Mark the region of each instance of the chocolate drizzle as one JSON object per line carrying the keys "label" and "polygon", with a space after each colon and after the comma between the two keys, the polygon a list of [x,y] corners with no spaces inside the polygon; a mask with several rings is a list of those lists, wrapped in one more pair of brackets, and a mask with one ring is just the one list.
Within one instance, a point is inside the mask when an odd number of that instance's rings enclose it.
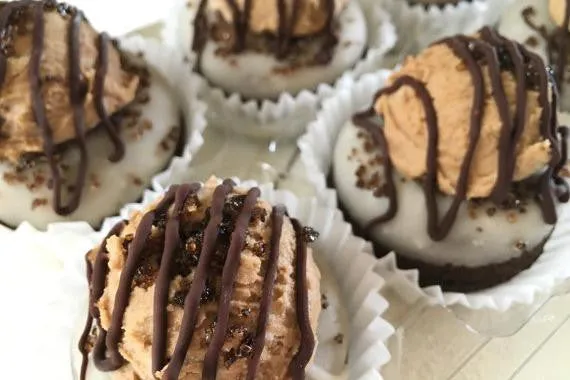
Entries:
{"label": "chocolate drizzle", "polygon": [[[275,1],[278,15],[278,26],[276,35],[277,39],[274,55],[279,59],[283,59],[289,54],[291,46],[295,38],[294,31],[299,19],[301,7],[300,0],[291,0],[291,6],[287,7],[287,0],[262,0],[265,1]],[[250,32],[249,25],[250,27],[251,14],[254,0],[244,0],[243,9],[240,9],[237,0],[225,0],[232,13],[232,22],[234,37],[233,45],[231,49],[232,53],[240,53],[247,50],[247,37]],[[206,44],[208,29],[207,4],[208,0],[202,0],[198,8],[195,25],[193,49],[200,54]],[[335,0],[322,0],[325,2],[326,14],[326,21],[322,32],[328,33],[332,36],[331,41],[337,41],[334,37],[334,26]]]}
{"label": "chocolate drizzle", "polygon": [[[236,213],[221,276],[221,288],[215,326],[204,360],[202,379],[215,379],[222,347],[226,338],[233,290],[240,263],[240,255],[244,248],[249,225],[254,217],[256,204],[260,195],[259,188],[253,188],[237,202],[230,198],[234,185],[231,180],[226,180],[215,189],[207,215],[203,232],[198,259],[190,288],[183,301],[184,310],[179,334],[170,361],[166,357],[166,343],[168,326],[167,311],[170,283],[173,276],[176,252],[182,247],[181,237],[182,231],[181,220],[187,200],[196,196],[200,188],[199,184],[172,186],[154,210],[149,211],[143,216],[134,236],[128,247],[125,266],[122,270],[108,332],[101,328],[96,302],[102,296],[108,271],[107,266],[108,261],[105,243],[109,237],[121,235],[123,224],[117,225],[108,235],[100,247],[92,267],[88,259],[88,279],[91,285],[90,292],[89,318],[79,344],[83,357],[80,379],[85,380],[88,358],[87,343],[94,319],[97,323],[98,333],[93,350],[95,364],[101,371],[113,371],[119,369],[125,362],[118,349],[122,336],[123,319],[128,305],[135,273],[141,264],[141,255],[155,228],[164,228],[164,243],[155,284],[153,315],[152,372],[164,371],[164,380],[178,379],[193,337],[201,301],[216,254],[218,243],[226,227],[222,227],[225,210],[229,201]],[[301,224],[292,218],[292,224],[296,235],[295,290],[297,317],[301,338],[299,349],[289,365],[290,376],[294,379],[304,379],[304,370],[312,355],[315,345],[315,341],[309,318],[307,271],[307,244]],[[286,214],[285,206],[275,206],[271,216],[271,250],[268,254],[257,323],[252,350],[248,356],[247,379],[255,378],[265,343],[266,330],[271,308],[273,290],[276,279],[282,231]]]}
{"label": "chocolate drizzle", "polygon": [[[29,77],[33,116],[42,133],[43,145],[43,151],[51,171],[53,191],[53,205],[55,212],[61,215],[68,215],[75,211],[79,205],[86,178],[89,156],[88,158],[85,134],[84,105],[88,90],[88,85],[82,76],[80,64],[80,37],[81,25],[85,20],[83,14],[75,8],[52,0],[38,1],[24,0],[6,4],[0,10],[0,32],[5,35],[11,32],[11,18],[24,12],[30,12],[33,21],[32,48],[29,66]],[[45,30],[44,12],[57,11],[61,16],[70,18],[68,33],[69,62],[69,94],[70,102],[73,112],[73,119],[76,138],[75,142],[79,148],[80,159],[77,177],[73,186],[73,193],[68,203],[64,205],[63,198],[64,185],[61,171],[56,154],[52,128],[46,114],[45,104],[42,93],[41,62],[44,48]],[[111,120],[105,109],[103,98],[105,80],[108,68],[108,53],[109,37],[104,33],[99,36],[99,54],[96,65],[96,74],[94,86],[94,101],[97,113],[101,120],[115,148],[115,152],[110,156],[110,160],[114,162],[120,160],[124,154],[124,144],[117,133],[117,127]],[[3,83],[6,73],[7,57],[6,46],[0,52],[0,87]]]}
{"label": "chocolate drizzle", "polygon": [[526,7],[522,12],[522,16],[526,24],[540,35],[547,42],[547,53],[549,62],[554,68],[555,73],[554,76],[558,88],[561,89],[566,76],[567,69],[570,40],[570,33],[569,29],[570,23],[570,0],[565,0],[565,11],[562,24],[552,32],[548,32],[546,26],[536,24],[533,18],[536,12],[533,7]]}
{"label": "chocolate drizzle", "polygon": [[[428,215],[428,234],[435,242],[444,239],[452,228],[461,204],[465,201],[468,188],[468,180],[475,150],[479,141],[484,111],[485,82],[483,78],[482,63],[488,68],[493,97],[498,109],[502,126],[499,142],[498,176],[490,200],[499,205],[506,201],[513,182],[517,145],[525,125],[527,91],[531,86],[537,90],[542,111],[540,121],[541,134],[551,145],[551,158],[548,167],[540,176],[540,184],[537,197],[541,206],[544,222],[554,224],[557,219],[553,189],[559,202],[567,202],[570,194],[568,184],[560,177],[559,173],[566,161],[566,141],[558,138],[558,125],[556,113],[557,93],[548,77],[547,70],[539,57],[519,44],[505,39],[489,28],[485,28],[480,31],[481,39],[464,36],[457,36],[438,42],[448,45],[465,64],[471,76],[474,89],[474,97],[471,111],[468,148],[462,163],[452,204],[440,220],[437,199],[437,172],[438,122],[432,98],[422,82],[410,76],[399,77],[393,84],[377,93],[375,99],[394,93],[403,87],[411,87],[423,105],[428,133],[426,164],[426,174],[423,180],[423,187]],[[390,160],[385,160],[385,179],[390,206],[386,214],[371,221],[367,226],[368,230],[393,218],[398,211]],[[364,113],[355,115],[354,124],[370,132],[374,142],[387,154],[387,146],[382,129],[369,120],[376,112],[372,109]],[[501,70],[513,71],[516,79],[516,112],[510,116],[509,106],[501,77]],[[564,138],[568,129],[561,129],[560,133]],[[552,101],[548,101],[551,88]]]}

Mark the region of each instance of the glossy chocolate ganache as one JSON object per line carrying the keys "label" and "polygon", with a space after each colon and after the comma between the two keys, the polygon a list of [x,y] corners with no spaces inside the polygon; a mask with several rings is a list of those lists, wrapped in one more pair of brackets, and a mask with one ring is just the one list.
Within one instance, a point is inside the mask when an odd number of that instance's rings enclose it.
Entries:
{"label": "glossy chocolate ganache", "polygon": [[[312,30],[317,23],[311,20],[305,22],[305,29],[302,34],[299,27],[303,12],[315,4],[307,5],[308,0],[245,0],[241,2],[237,0],[201,0],[194,26],[194,39],[192,48],[200,55],[209,38],[220,44],[219,54],[238,54],[249,50],[268,53],[280,60],[289,59],[298,60],[298,55],[303,55],[303,46],[313,43],[317,43],[322,45],[316,55],[310,58],[314,64],[327,64],[332,58],[332,51],[338,41],[335,35],[335,16],[337,0],[322,0],[315,3],[320,3],[323,9],[324,21],[318,30]],[[265,1],[274,3],[266,9],[275,9],[277,16],[277,27],[274,31],[269,27],[262,30],[253,30],[252,12],[256,6]],[[209,15],[209,5],[216,2],[221,3],[230,9],[231,17],[224,18],[220,13],[214,16]],[[306,56],[303,61],[307,60]]]}
{"label": "glossy chocolate ganache", "polygon": [[[570,197],[570,192],[567,182],[559,175],[567,160],[566,140],[569,132],[566,127],[559,127],[557,120],[557,93],[552,72],[537,55],[529,51],[522,45],[504,38],[490,28],[484,28],[479,33],[479,37],[457,36],[445,39],[435,44],[446,44],[465,65],[474,87],[474,97],[471,109],[468,146],[462,162],[452,203],[442,217],[437,203],[438,187],[438,115],[429,91],[423,82],[409,75],[400,76],[388,87],[378,92],[375,99],[395,93],[402,87],[411,87],[423,106],[427,136],[426,172],[421,179],[427,210],[427,228],[429,237],[434,241],[444,240],[454,225],[461,204],[467,200],[469,177],[476,148],[480,140],[485,107],[486,86],[491,85],[492,100],[497,108],[501,126],[498,147],[497,175],[489,199],[498,206],[508,203],[515,181],[516,151],[524,129],[528,106],[527,91],[537,91],[538,102],[542,109],[540,115],[540,134],[550,147],[550,159],[546,168],[528,185],[532,190],[532,197],[539,203],[545,223],[554,225],[557,220],[556,201],[567,203]],[[392,174],[393,164],[389,158],[383,164],[386,182],[381,191],[389,200],[389,209],[370,222],[367,227],[368,231],[378,225],[394,218],[398,211],[398,199]],[[368,131],[374,143],[388,155],[389,149],[383,129],[373,119],[377,112],[372,108],[353,117],[354,124]],[[516,101],[512,114],[501,75],[502,71],[512,73],[516,86]],[[489,79],[485,82],[483,68],[487,69]]]}
{"label": "glossy chocolate ganache", "polygon": [[[214,189],[210,200],[201,200],[197,195],[204,187],[197,183],[173,186],[153,209],[142,215],[134,233],[126,235],[127,222],[121,222],[113,228],[98,249],[87,255],[87,275],[90,286],[89,317],[78,346],[83,355],[81,379],[85,380],[89,351],[97,368],[102,371],[116,371],[128,363],[119,350],[123,337],[129,303],[138,286],[146,289],[153,285],[152,310],[144,310],[152,321],[151,352],[153,374],[161,373],[160,378],[172,380],[180,378],[187,354],[196,365],[195,371],[201,370],[203,379],[216,379],[220,357],[228,369],[237,359],[246,359],[246,379],[256,378],[269,329],[269,318],[277,292],[282,292],[283,274],[278,268],[279,257],[290,253],[282,252],[285,235],[285,223],[291,222],[294,237],[291,278],[294,283],[294,304],[296,327],[299,333],[296,353],[292,352],[287,373],[292,379],[302,379],[315,347],[315,340],[311,325],[308,277],[309,265],[315,265],[308,258],[307,243],[315,241],[318,236],[316,232],[289,218],[285,207],[280,205],[267,209],[259,207],[260,189],[253,188],[244,193],[236,193],[232,181],[226,180]],[[250,328],[232,326],[229,316],[235,313],[236,292],[241,292],[236,283],[243,274],[243,250],[251,244],[252,228],[267,218],[271,232],[266,245],[256,243],[255,253],[264,263],[259,299],[240,312],[242,319],[252,319]],[[114,302],[108,329],[103,329],[100,300],[111,282],[109,268],[115,265],[110,261],[108,247],[111,240],[120,238],[125,263],[120,276]],[[205,321],[198,319],[199,312],[208,309],[212,315],[212,325],[205,337],[195,329]],[[169,291],[176,277],[183,275],[192,279],[185,289],[170,295]],[[223,350],[224,344],[234,330],[244,335],[237,349]],[[173,339],[170,315],[174,306],[184,309]],[[196,341],[202,342],[203,361],[195,355]],[[200,207],[205,207],[204,216],[198,215]],[[175,345],[169,345],[167,341],[174,339]]]}
{"label": "glossy chocolate ganache", "polygon": [[[97,53],[94,79],[91,84],[82,71],[86,63],[81,55],[86,36],[85,26],[88,22],[81,11],[72,6],[52,0],[36,1],[24,0],[4,3],[0,3],[0,87],[3,91],[14,79],[7,77],[12,59],[17,60],[15,46],[30,35],[29,60],[27,67],[33,121],[41,132],[39,138],[43,145],[41,152],[23,153],[19,159],[24,168],[33,165],[33,160],[40,158],[47,160],[51,174],[49,185],[53,192],[53,207],[58,215],[69,215],[78,208],[86,181],[87,169],[90,158],[87,149],[87,133],[95,127],[86,123],[87,114],[86,109],[88,98],[92,101],[99,123],[105,130],[114,148],[108,159],[116,163],[124,157],[125,145],[118,133],[118,126],[113,115],[109,114],[104,96],[105,84],[109,68],[111,50],[117,48],[106,33],[99,34],[95,46]],[[58,111],[48,107],[48,103],[57,101],[49,98],[50,94],[45,86],[51,81],[45,66],[58,55],[49,49],[53,41],[46,41],[48,20],[54,13],[67,23],[66,57],[67,79],[52,78],[68,84],[69,107],[72,114],[74,137],[67,141],[56,141],[55,131],[63,127],[59,125],[53,125],[49,115]],[[59,152],[67,145],[77,146],[80,156],[78,173],[72,184],[65,183]],[[144,70],[122,62],[122,68],[134,77],[147,74]],[[16,125],[11,133],[16,134],[20,129]],[[69,192],[69,196],[64,196],[65,190]],[[60,105],[64,109],[68,105]]]}

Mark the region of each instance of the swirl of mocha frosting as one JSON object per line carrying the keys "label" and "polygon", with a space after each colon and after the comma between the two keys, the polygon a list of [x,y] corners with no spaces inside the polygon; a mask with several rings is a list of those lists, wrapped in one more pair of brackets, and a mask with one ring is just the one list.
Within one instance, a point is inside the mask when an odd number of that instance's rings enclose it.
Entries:
{"label": "swirl of mocha frosting", "polygon": [[[202,0],[207,2],[208,12],[213,14],[218,13],[228,22],[234,22],[236,15],[244,19],[248,19],[247,26],[249,30],[255,33],[267,32],[277,34],[280,28],[281,16],[284,12],[293,23],[292,36],[302,37],[319,33],[325,29],[333,16],[338,15],[344,8],[350,0]],[[248,17],[244,16],[250,8]]]}
{"label": "swirl of mocha frosting", "polygon": [[[399,78],[411,78],[421,83],[429,94],[437,117],[437,183],[439,190],[448,195],[455,195],[466,156],[472,141],[476,143],[470,163],[466,195],[468,199],[489,197],[496,187],[501,168],[507,164],[501,155],[512,155],[507,161],[514,160],[511,180],[515,182],[526,179],[538,173],[548,165],[552,156],[552,142],[544,133],[543,105],[540,99],[540,91],[548,91],[545,84],[536,84],[524,77],[525,72],[544,70],[544,66],[531,69],[520,67],[524,79],[517,78],[517,69],[511,69],[508,60],[516,60],[503,51],[510,45],[516,55],[525,66],[532,67],[533,63],[516,51],[520,48],[511,42],[491,34],[486,28],[484,38],[462,37],[436,43],[417,56],[407,58],[403,66],[390,79],[391,83],[397,82]],[[424,101],[411,86],[404,86],[396,91],[384,94],[376,101],[375,110],[385,119],[384,130],[392,163],[399,172],[408,178],[417,179],[427,174],[428,133]],[[509,154],[501,140],[506,133],[514,134],[514,152]],[[473,141],[472,132],[475,124],[480,126],[478,139]],[[469,64],[480,66],[481,78],[473,75],[478,71]],[[474,109],[479,114],[474,122]],[[495,59],[494,63],[487,63],[487,59]],[[484,48],[490,56],[485,57]]]}
{"label": "swirl of mocha frosting", "polygon": [[[172,186],[166,194],[143,212],[135,214],[128,223],[120,223],[113,228],[102,244],[87,255],[90,296],[89,316],[79,347],[84,356],[81,378],[85,380],[88,350],[92,351],[93,361],[100,371],[113,371],[114,378],[151,380],[157,379],[302,379],[315,349],[315,332],[320,309],[320,274],[307,243],[316,240],[316,233],[288,216],[284,206],[273,206],[260,199],[259,188],[240,189],[229,179],[220,184],[213,178],[202,186],[196,183]],[[90,337],[94,325],[96,334]]]}

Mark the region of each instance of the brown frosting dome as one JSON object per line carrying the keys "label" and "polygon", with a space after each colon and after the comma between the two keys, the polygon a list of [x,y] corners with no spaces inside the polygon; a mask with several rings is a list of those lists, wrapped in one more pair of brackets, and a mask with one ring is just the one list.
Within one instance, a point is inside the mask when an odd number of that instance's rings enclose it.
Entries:
{"label": "brown frosting dome", "polygon": [[[85,361],[90,338],[95,365],[102,371],[113,371],[114,378],[129,379],[135,375],[142,379],[189,379],[210,378],[229,379],[276,379],[301,378],[315,348],[314,335],[320,310],[320,274],[306,245],[317,237],[313,230],[301,227],[297,221],[288,217],[283,206],[274,207],[259,199],[259,189],[239,189],[228,179],[219,186],[213,178],[202,187],[198,184],[174,186],[158,202],[132,217],[128,223],[117,225],[99,247],[87,254],[91,294],[90,318],[80,345]],[[93,318],[97,325],[95,336],[88,338]]]}
{"label": "brown frosting dome", "polygon": [[[100,50],[99,35],[86,20],[82,20],[79,27],[79,36],[78,51],[72,53],[69,37],[72,14],[75,10],[64,4],[58,4],[53,1],[44,1],[41,59],[39,69],[39,81],[45,109],[45,114],[50,127],[54,146],[77,138],[74,119],[74,113],[70,95],[70,58],[73,53],[79,56],[80,80],[79,89],[82,101],[84,128],[87,131],[98,125],[102,120],[96,108],[96,80],[98,60]],[[38,42],[34,40],[34,30],[38,24],[33,11],[38,2],[33,1],[23,5],[19,4],[16,12],[5,12],[10,3],[4,2],[0,3],[0,12],[8,17],[1,42],[5,74],[3,83],[0,87],[0,160],[6,160],[15,165],[20,164],[23,156],[43,153],[45,141],[33,111],[32,90],[30,84],[34,79],[30,69],[34,47]],[[134,72],[126,70],[121,63],[121,55],[111,41],[107,39],[108,63],[102,93],[103,103],[108,114],[113,114],[134,100],[139,81],[138,77]]]}
{"label": "brown frosting dome", "polygon": [[[248,27],[253,33],[261,33],[266,32],[277,33],[280,27],[280,19],[281,7],[286,10],[289,16],[295,13],[294,24],[292,29],[292,35],[300,37],[318,33],[326,28],[329,16],[329,9],[331,9],[331,2],[335,14],[338,15],[344,8],[349,0],[282,0],[278,1],[258,0],[251,0],[251,6]],[[244,11],[246,0],[203,0],[208,2],[208,10],[213,13],[219,12],[226,21],[231,23],[234,19],[234,6],[240,12]]]}
{"label": "brown frosting dome", "polygon": [[[469,147],[472,112],[476,91],[470,70],[464,59],[457,54],[447,42],[441,42],[430,47],[417,56],[408,58],[401,69],[392,75],[389,82],[394,83],[398,78],[411,77],[424,84],[432,100],[437,119],[438,144],[437,149],[437,183],[441,191],[450,195],[455,195],[465,156]],[[403,86],[395,92],[383,95],[376,102],[375,109],[384,119],[384,128],[391,160],[400,173],[409,178],[415,179],[423,177],[428,169],[426,163],[428,133],[424,103],[412,86]],[[481,67],[484,84],[481,130],[469,172],[467,198],[487,198],[494,189],[499,173],[500,142],[503,125],[500,106],[494,99],[495,88],[491,83],[489,68],[483,61],[478,61]],[[526,107],[524,126],[516,147],[513,181],[521,181],[543,170],[551,159],[550,141],[541,133],[541,117],[543,109],[540,103],[538,90],[529,86],[526,92]],[[508,111],[512,116],[517,108],[517,92],[518,84],[513,71],[501,70],[500,79],[508,105]]]}

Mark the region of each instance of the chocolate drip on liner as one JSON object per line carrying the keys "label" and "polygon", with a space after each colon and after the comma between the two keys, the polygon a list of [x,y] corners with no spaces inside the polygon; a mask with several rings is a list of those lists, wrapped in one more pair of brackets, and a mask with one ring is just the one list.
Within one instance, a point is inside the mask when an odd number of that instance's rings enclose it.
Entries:
{"label": "chocolate drip on liner", "polygon": [[[112,371],[121,367],[124,361],[117,349],[121,334],[122,323],[129,300],[131,283],[143,248],[150,234],[156,215],[166,214],[165,240],[158,275],[155,286],[152,362],[153,371],[161,371],[167,363],[165,362],[167,322],[166,308],[174,253],[180,243],[180,216],[187,198],[201,189],[199,184],[172,186],[157,207],[143,216],[128,250],[126,265],[122,272],[113,310],[111,325],[107,333],[101,328],[95,303],[103,294],[107,272],[106,242],[109,237],[120,234],[124,225],[120,224],[114,227],[99,248],[93,270],[89,262],[87,276],[91,284],[89,315],[79,346],[83,356],[81,380],[85,380],[88,353],[86,343],[95,318],[99,333],[93,350],[96,366],[103,371]],[[210,210],[210,217],[206,227],[199,260],[190,289],[185,299],[183,319],[174,353],[165,371],[164,379],[177,380],[191,342],[195,327],[200,299],[215,250],[226,197],[232,192],[234,183],[227,179],[215,189]],[[244,247],[247,229],[260,192],[258,188],[253,188],[248,193],[235,223],[222,275],[222,292],[214,335],[205,357],[202,378],[215,380],[220,350],[224,343],[233,288],[239,264],[240,254]],[[307,243],[303,237],[303,229],[298,221],[292,220],[296,238],[296,307],[301,339],[299,350],[291,362],[290,372],[293,379],[303,379],[304,369],[311,357],[315,346],[315,341],[309,318],[307,271]],[[286,211],[284,206],[273,207],[271,245],[263,287],[253,351],[248,363],[248,379],[254,379],[264,345],[266,330],[275,282],[283,224]]]}
{"label": "chocolate drip on liner", "polygon": [[[428,132],[428,145],[426,161],[426,174],[423,186],[428,214],[428,234],[435,242],[444,239],[452,228],[461,204],[466,198],[469,174],[474,155],[479,139],[484,109],[484,96],[485,92],[482,68],[476,59],[483,58],[489,73],[493,97],[498,108],[502,124],[499,147],[498,177],[490,199],[499,204],[505,200],[513,179],[516,157],[516,146],[524,129],[526,109],[526,70],[533,69],[538,77],[539,102],[542,107],[540,126],[542,136],[551,144],[551,159],[547,168],[541,176],[538,198],[541,208],[544,221],[549,224],[555,224],[557,217],[552,190],[553,184],[557,191],[557,197],[560,202],[567,202],[570,197],[570,190],[567,183],[557,174],[565,163],[565,153],[561,154],[556,128],[558,124],[556,114],[557,92],[552,90],[552,105],[548,98],[549,82],[544,65],[539,57],[518,44],[510,43],[488,28],[481,30],[482,40],[461,36],[452,37],[438,42],[447,44],[459,58],[465,62],[471,76],[474,88],[474,98],[471,115],[469,135],[469,145],[460,170],[456,192],[451,205],[440,222],[436,198],[437,180],[437,152],[438,140],[437,117],[431,97],[425,86],[421,81],[409,76],[400,77],[389,87],[380,91],[375,98],[394,93],[404,86],[411,86],[423,104]],[[509,113],[509,107],[501,77],[501,65],[496,53],[501,47],[508,56],[514,69],[517,82],[517,106],[513,122]],[[365,229],[369,230],[393,217],[395,205],[394,201],[395,197],[388,194],[390,201],[390,207],[387,213],[371,221]],[[355,124],[360,127],[362,123],[357,114]],[[387,176],[386,180],[393,186],[393,176]],[[382,139],[375,138],[375,142],[382,147]],[[383,135],[382,128],[375,127],[379,134]],[[391,170],[391,163],[384,168]],[[562,147],[566,147],[566,142],[562,141]],[[370,126],[364,128],[370,130]]]}
{"label": "chocolate drip on liner", "polygon": [[105,357],[104,339],[107,333],[101,328],[99,318],[99,312],[95,305],[97,301],[102,295],[104,291],[106,277],[108,272],[107,265],[108,262],[106,244],[108,239],[112,236],[119,236],[125,226],[125,222],[121,221],[112,228],[101,244],[97,252],[93,265],[86,256],[87,279],[90,286],[88,315],[86,325],[78,343],[78,347],[82,355],[82,363],[80,373],[80,379],[85,380],[88,362],[88,358],[87,341],[93,325],[94,320],[98,329],[99,337],[93,348],[95,360],[101,359]]}
{"label": "chocolate drip on liner", "polygon": [[[22,0],[4,5],[0,10],[0,31],[4,34],[9,33],[10,18],[17,13],[30,10],[33,22],[32,45],[29,66],[29,79],[31,91],[33,116],[42,133],[44,153],[51,171],[53,190],[53,208],[58,215],[68,215],[75,211],[79,205],[85,181],[89,158],[87,152],[83,108],[87,89],[82,77],[80,63],[80,36],[81,24],[85,19],[80,11],[72,7],[53,10],[64,14],[69,13],[71,17],[68,33],[69,61],[69,91],[70,103],[73,110],[74,129],[77,137],[76,141],[80,155],[80,162],[72,196],[68,204],[63,205],[63,187],[62,174],[55,153],[55,145],[52,128],[47,117],[42,91],[42,80],[40,70],[44,46],[45,30],[44,12],[47,7],[56,7],[58,3],[54,1],[38,1]],[[115,147],[115,152],[111,155],[110,160],[116,162],[124,156],[124,145],[116,131],[116,127],[108,117],[103,103],[104,85],[108,64],[108,36],[103,33],[99,39],[99,56],[97,61],[96,76],[94,87],[94,100],[97,112]],[[7,67],[7,56],[5,51],[0,51],[0,87],[4,83]]]}

